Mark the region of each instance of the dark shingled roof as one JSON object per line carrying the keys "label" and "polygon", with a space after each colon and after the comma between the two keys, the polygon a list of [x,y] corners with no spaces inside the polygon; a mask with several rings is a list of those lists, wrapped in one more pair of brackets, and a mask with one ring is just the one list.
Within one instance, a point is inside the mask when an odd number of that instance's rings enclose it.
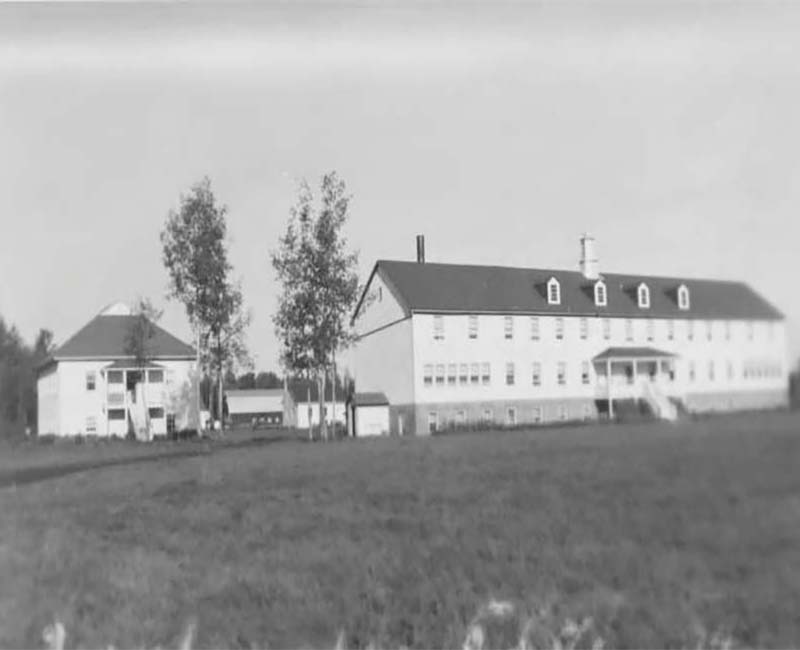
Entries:
{"label": "dark shingled roof", "polygon": [[[126,337],[130,327],[137,317],[133,315],[101,315],[97,316],[53,352],[51,356],[57,360],[63,359],[88,357],[93,358],[126,357]],[[195,353],[194,348],[173,336],[154,323],[155,334],[148,344],[151,356],[155,358],[194,357]]]}
{"label": "dark shingled roof", "polygon": [[389,401],[383,392],[363,392],[361,393],[355,393],[352,398],[352,403],[357,406],[382,406],[389,405]]}
{"label": "dark shingled roof", "polygon": [[[782,313],[744,283],[718,280],[661,277],[607,273],[601,275],[607,287],[607,306],[599,307],[594,304],[594,282],[574,271],[378,260],[373,273],[379,272],[407,312],[514,313],[577,315],[593,316],[728,319],[783,319]],[[553,276],[561,285],[561,305],[549,305],[546,296],[546,283]],[[636,288],[644,281],[650,289],[650,309],[638,308]],[[690,310],[680,310],[677,303],[677,288],[684,283],[690,292]]]}
{"label": "dark shingled roof", "polygon": [[610,347],[594,357],[594,360],[614,359],[625,358],[623,359],[646,358],[667,358],[677,356],[671,353],[650,347],[635,347]]}

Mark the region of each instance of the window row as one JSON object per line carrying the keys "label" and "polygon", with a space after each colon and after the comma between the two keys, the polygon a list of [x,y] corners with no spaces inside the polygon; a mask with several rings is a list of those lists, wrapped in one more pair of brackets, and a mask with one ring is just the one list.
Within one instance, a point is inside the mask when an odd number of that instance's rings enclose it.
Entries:
{"label": "window row", "polygon": [[[165,374],[163,370],[146,370],[147,384],[160,384],[164,382],[165,378]],[[120,385],[125,382],[123,370],[111,370],[107,372],[107,384]],[[85,375],[85,386],[87,391],[95,391],[97,384],[97,375],[96,371],[87,371]],[[167,380],[169,383],[172,379],[172,373],[167,373]]]}
{"label": "window row", "polygon": [[[732,338],[732,321],[716,321],[722,325],[722,332],[719,332],[719,325],[715,325],[715,321],[700,321],[689,320],[677,321],[673,319],[649,319],[644,321],[645,325],[644,338],[648,341],[654,341],[656,337],[657,322],[666,324],[663,330],[664,338],[669,341],[676,340],[676,322],[681,324],[681,336],[689,341],[694,341],[698,322],[704,324],[702,335],[706,341],[714,341],[715,335],[729,342]],[[597,318],[580,317],[579,322],[579,338],[585,340],[592,338],[594,328],[592,324],[598,322]],[[531,340],[541,340],[541,320],[539,316],[528,316],[529,328],[528,335]],[[436,314],[433,318],[433,339],[439,341],[445,340],[444,316]],[[515,336],[515,316],[508,315],[503,317],[503,332],[505,340],[513,340]],[[479,338],[479,321],[477,315],[468,315],[468,338],[474,340]],[[604,340],[610,340],[612,336],[612,322],[621,319],[601,318],[600,323],[600,334]],[[554,320],[554,340],[563,340],[565,331],[565,318],[557,316]],[[624,330],[625,340],[630,342],[635,340],[635,332],[634,319],[624,319]],[[755,337],[755,321],[745,321],[745,336],[748,341],[753,341]],[[774,339],[774,323],[766,323],[768,340]]]}
{"label": "window row", "polygon": [[[423,386],[491,385],[491,363],[483,363],[474,363],[424,364],[423,369]],[[530,367],[530,380],[533,386],[542,386],[543,375],[541,362],[533,362]],[[517,363],[508,361],[505,366],[505,384],[511,386],[517,383]],[[567,363],[562,361],[555,365],[555,376],[557,385],[567,385]],[[581,383],[586,385],[590,384],[590,364],[587,360],[580,363],[580,371]]]}

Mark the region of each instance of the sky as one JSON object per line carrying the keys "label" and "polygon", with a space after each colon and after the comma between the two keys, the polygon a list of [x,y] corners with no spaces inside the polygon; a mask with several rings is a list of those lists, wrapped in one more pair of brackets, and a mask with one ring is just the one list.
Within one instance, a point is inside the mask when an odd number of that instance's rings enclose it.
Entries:
{"label": "sky", "polygon": [[270,261],[303,177],[314,186],[329,169],[338,171],[353,198],[346,237],[359,254],[362,280],[377,259],[415,259],[415,235],[425,234],[428,261],[577,269],[580,234],[590,232],[597,240],[601,271],[744,280],[786,314],[793,360],[800,354],[799,242],[800,238],[800,5],[775,2],[589,2],[485,3],[68,4],[0,5],[0,314],[31,342],[40,327],[50,328],[61,343],[109,303],[146,296],[165,309],[161,325],[190,341],[182,306],[168,300],[159,236],[168,212],[197,180],[208,174],[217,198],[228,206],[229,254],[253,318],[247,338],[257,371],[278,368],[272,321],[278,291]]}

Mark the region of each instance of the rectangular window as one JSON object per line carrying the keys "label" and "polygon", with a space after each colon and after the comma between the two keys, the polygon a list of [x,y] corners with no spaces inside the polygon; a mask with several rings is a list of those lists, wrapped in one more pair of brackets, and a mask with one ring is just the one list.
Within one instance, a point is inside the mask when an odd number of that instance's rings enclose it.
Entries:
{"label": "rectangular window", "polygon": [[434,340],[444,340],[444,327],[443,316],[439,315],[435,315],[433,323],[433,336]]}
{"label": "rectangular window", "polygon": [[148,409],[149,417],[152,419],[162,419],[164,416],[164,409],[160,407],[152,407]]}
{"label": "rectangular window", "polygon": [[714,381],[715,379],[715,366],[714,361],[709,361],[708,366],[708,375],[709,381]]}
{"label": "rectangular window", "polygon": [[749,341],[753,341],[754,337],[754,324],[752,321],[748,321],[747,324],[747,336]]}
{"label": "rectangular window", "polygon": [[730,321],[725,321],[724,327],[725,329],[725,340],[728,341],[731,339],[731,325]]}
{"label": "rectangular window", "polygon": [[108,419],[114,421],[125,420],[125,409],[108,409]]}
{"label": "rectangular window", "polygon": [[489,385],[491,382],[491,367],[490,363],[481,363],[481,380],[483,385]]}
{"label": "rectangular window", "polygon": [[484,423],[491,423],[493,420],[493,412],[491,408],[484,408],[482,418]]}
{"label": "rectangular window", "polygon": [[592,409],[590,405],[587,404],[583,406],[583,419],[586,420],[590,420],[592,417]]}
{"label": "rectangular window", "polygon": [[566,406],[562,405],[559,408],[559,416],[561,421],[566,421],[568,418],[568,411]]}
{"label": "rectangular window", "polygon": [[87,434],[95,434],[97,431],[97,426],[96,417],[92,416],[86,417],[86,424],[85,426]]}
{"label": "rectangular window", "polygon": [[711,321],[707,321],[706,324],[706,337],[708,341],[711,341],[713,337],[713,322]]}
{"label": "rectangular window", "polygon": [[649,319],[646,326],[647,336],[647,341],[654,341],[654,320]]}
{"label": "rectangular window", "polygon": [[727,365],[727,378],[731,381],[734,377],[734,367],[732,362],[728,360]]}
{"label": "rectangular window", "polygon": [[459,385],[468,385],[468,377],[469,369],[468,364],[459,364]]}
{"label": "rectangular window", "polygon": [[447,382],[448,386],[455,386],[457,382],[457,365],[453,363],[448,364],[447,371]]}
{"label": "rectangular window", "polygon": [[463,426],[466,422],[466,415],[465,410],[461,409],[456,412],[456,424],[460,426]]}
{"label": "rectangular window", "polygon": [[610,340],[611,336],[611,320],[606,317],[603,321],[603,335],[605,340]]}
{"label": "rectangular window", "polygon": [[506,363],[506,385],[514,385],[515,381],[515,368],[513,362]]}
{"label": "rectangular window", "polygon": [[584,340],[588,338],[588,334],[589,324],[587,318],[580,318],[580,338]]}
{"label": "rectangular window", "polygon": [[674,321],[672,320],[668,320],[667,323],[667,337],[670,341],[674,340]]}
{"label": "rectangular window", "polygon": [[438,426],[438,416],[436,412],[429,412],[428,419],[428,425],[429,433],[436,433]]}
{"label": "rectangular window", "polygon": [[583,361],[581,367],[581,378],[582,384],[587,385],[590,383],[590,366],[588,361]]}
{"label": "rectangular window", "polygon": [[562,385],[562,386],[566,384],[566,362],[558,362],[557,367],[557,381],[558,385]]}
{"label": "rectangular window", "polygon": [[541,407],[534,407],[532,413],[532,419],[535,424],[540,424],[542,421],[542,411]]}
{"label": "rectangular window", "polygon": [[516,408],[512,407],[508,407],[506,413],[506,423],[508,426],[512,426],[516,425],[517,421],[516,412]]}
{"label": "rectangular window", "polygon": [[541,362],[533,362],[532,367],[532,384],[535,386],[541,386]]}
{"label": "rectangular window", "polygon": [[86,391],[94,391],[96,386],[96,375],[95,371],[86,371]]}
{"label": "rectangular window", "polygon": [[470,366],[470,383],[474,385],[478,385],[480,381],[480,368],[478,363],[471,363]]}
{"label": "rectangular window", "polygon": [[694,382],[696,377],[695,362],[690,360],[689,365],[689,380],[690,382]]}
{"label": "rectangular window", "polygon": [[445,368],[444,364],[436,364],[436,376],[435,381],[437,386],[443,386],[445,382]]}
{"label": "rectangular window", "polygon": [[694,323],[692,320],[688,320],[687,323],[687,339],[691,342],[694,338]]}
{"label": "rectangular window", "polygon": [[468,335],[470,339],[478,339],[478,315],[469,315],[468,318]]}
{"label": "rectangular window", "polygon": [[164,372],[161,370],[149,370],[147,373],[147,379],[148,383],[153,384],[163,383],[164,379]]}
{"label": "rectangular window", "polygon": [[513,316],[504,316],[504,333],[505,339],[513,339]]}
{"label": "rectangular window", "polygon": [[534,340],[540,340],[540,324],[539,317],[535,316],[530,317],[531,339]]}
{"label": "rectangular window", "polygon": [[564,319],[560,317],[556,319],[556,339],[561,340],[564,338]]}
{"label": "rectangular window", "polygon": [[626,341],[633,341],[633,321],[630,319],[626,319],[625,324],[625,335]]}
{"label": "rectangular window", "polygon": [[107,380],[108,384],[123,384],[123,371],[119,370],[112,370],[107,373]]}
{"label": "rectangular window", "polygon": [[176,430],[176,419],[175,414],[167,414],[166,419],[166,428],[168,434],[174,434]]}
{"label": "rectangular window", "polygon": [[769,321],[768,326],[768,339],[773,341],[774,337],[774,323]]}
{"label": "rectangular window", "polygon": [[431,386],[433,382],[433,366],[430,364],[425,364],[423,370],[423,382],[425,386]]}

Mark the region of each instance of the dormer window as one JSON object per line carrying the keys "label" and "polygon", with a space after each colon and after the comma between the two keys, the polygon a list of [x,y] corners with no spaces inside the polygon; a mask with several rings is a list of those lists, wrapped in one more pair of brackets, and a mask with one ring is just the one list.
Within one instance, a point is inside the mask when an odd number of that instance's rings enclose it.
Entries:
{"label": "dormer window", "polygon": [[557,305],[560,304],[560,283],[555,277],[551,277],[547,284],[547,292],[548,304],[553,304]]}
{"label": "dormer window", "polygon": [[679,309],[684,310],[688,310],[690,307],[690,302],[689,291],[685,284],[678,287],[677,294],[678,303]]}
{"label": "dormer window", "polygon": [[649,309],[650,305],[650,294],[648,286],[644,283],[642,283],[638,286],[637,290],[638,306],[642,309]]}
{"label": "dormer window", "polygon": [[602,281],[597,281],[594,286],[594,301],[596,306],[607,306],[607,292],[605,283]]}

